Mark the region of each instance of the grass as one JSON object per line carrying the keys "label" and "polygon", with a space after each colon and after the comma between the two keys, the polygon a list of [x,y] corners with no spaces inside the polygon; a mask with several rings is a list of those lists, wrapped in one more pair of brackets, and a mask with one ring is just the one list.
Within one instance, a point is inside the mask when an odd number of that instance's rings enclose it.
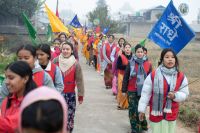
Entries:
{"label": "grass", "polygon": [[16,55],[15,54],[11,54],[7,56],[0,56],[0,74],[1,76],[4,72],[4,70],[8,64],[16,60]]}

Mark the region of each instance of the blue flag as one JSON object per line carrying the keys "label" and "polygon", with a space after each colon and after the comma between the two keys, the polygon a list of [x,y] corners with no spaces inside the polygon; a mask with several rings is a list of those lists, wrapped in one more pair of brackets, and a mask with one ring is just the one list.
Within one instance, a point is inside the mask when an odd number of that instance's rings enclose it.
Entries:
{"label": "blue flag", "polygon": [[161,17],[155,25],[150,33],[149,32],[148,38],[154,42],[162,48],[172,48],[177,55],[187,44],[195,35],[195,34],[192,30],[184,20],[176,9],[173,4],[173,1],[171,0]]}
{"label": "blue flag", "polygon": [[78,19],[77,15],[75,15],[75,16],[71,22],[70,21],[70,25],[76,28],[81,28],[82,27]]}
{"label": "blue flag", "polygon": [[109,30],[108,26],[107,28],[104,28],[103,30],[103,34],[107,34]]}

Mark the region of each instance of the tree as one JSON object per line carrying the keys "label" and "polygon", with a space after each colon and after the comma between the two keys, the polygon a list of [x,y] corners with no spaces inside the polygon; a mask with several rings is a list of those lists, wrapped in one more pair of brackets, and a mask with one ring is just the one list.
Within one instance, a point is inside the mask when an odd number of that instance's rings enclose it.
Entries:
{"label": "tree", "polygon": [[29,16],[27,17],[31,17],[35,12],[37,8],[38,10],[38,6],[41,6],[41,0],[0,0],[0,18],[6,19],[9,18],[14,18],[18,19],[19,22],[22,22],[22,16],[21,18],[22,12],[24,12]]}
{"label": "tree", "polygon": [[93,11],[89,12],[87,16],[89,21],[94,24],[95,19],[96,20],[99,20],[99,24],[102,29],[106,27],[109,27],[109,33],[115,33],[119,32],[120,26],[120,24],[116,21],[112,20],[109,15],[109,12],[108,7],[105,1],[106,0],[98,0],[97,2],[97,6]]}
{"label": "tree", "polygon": [[88,16],[89,21],[93,23],[95,19],[97,19],[101,22],[98,24],[102,27],[105,27],[109,25],[107,25],[108,21],[110,21],[108,18],[108,6],[106,4],[105,0],[100,0],[97,2],[97,6],[96,9],[93,10],[95,11],[89,12],[87,18]]}

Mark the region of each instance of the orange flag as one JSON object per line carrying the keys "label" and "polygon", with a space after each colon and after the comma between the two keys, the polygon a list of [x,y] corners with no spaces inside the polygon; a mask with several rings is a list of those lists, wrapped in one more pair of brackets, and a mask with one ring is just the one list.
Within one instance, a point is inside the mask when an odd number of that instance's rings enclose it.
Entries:
{"label": "orange flag", "polygon": [[50,23],[51,27],[53,32],[64,32],[69,35],[70,34],[68,29],[61,21],[48,7],[45,3],[45,7]]}

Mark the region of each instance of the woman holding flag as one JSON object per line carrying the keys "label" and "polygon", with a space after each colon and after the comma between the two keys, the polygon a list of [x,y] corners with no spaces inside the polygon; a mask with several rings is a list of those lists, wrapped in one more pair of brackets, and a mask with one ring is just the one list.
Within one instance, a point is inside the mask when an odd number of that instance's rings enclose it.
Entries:
{"label": "woman holding flag", "polygon": [[154,133],[175,133],[176,121],[179,111],[179,102],[181,102],[185,101],[189,94],[188,83],[188,81],[186,77],[183,73],[179,71],[179,64],[178,59],[175,53],[172,49],[164,49],[161,53],[160,60],[158,64],[158,68],[149,75],[148,76],[144,82],[140,100],[139,101],[138,111],[140,112],[139,117],[140,120],[143,121],[147,105],[149,104],[150,106],[150,118],[149,116],[150,121],[150,125],[153,132]]}

